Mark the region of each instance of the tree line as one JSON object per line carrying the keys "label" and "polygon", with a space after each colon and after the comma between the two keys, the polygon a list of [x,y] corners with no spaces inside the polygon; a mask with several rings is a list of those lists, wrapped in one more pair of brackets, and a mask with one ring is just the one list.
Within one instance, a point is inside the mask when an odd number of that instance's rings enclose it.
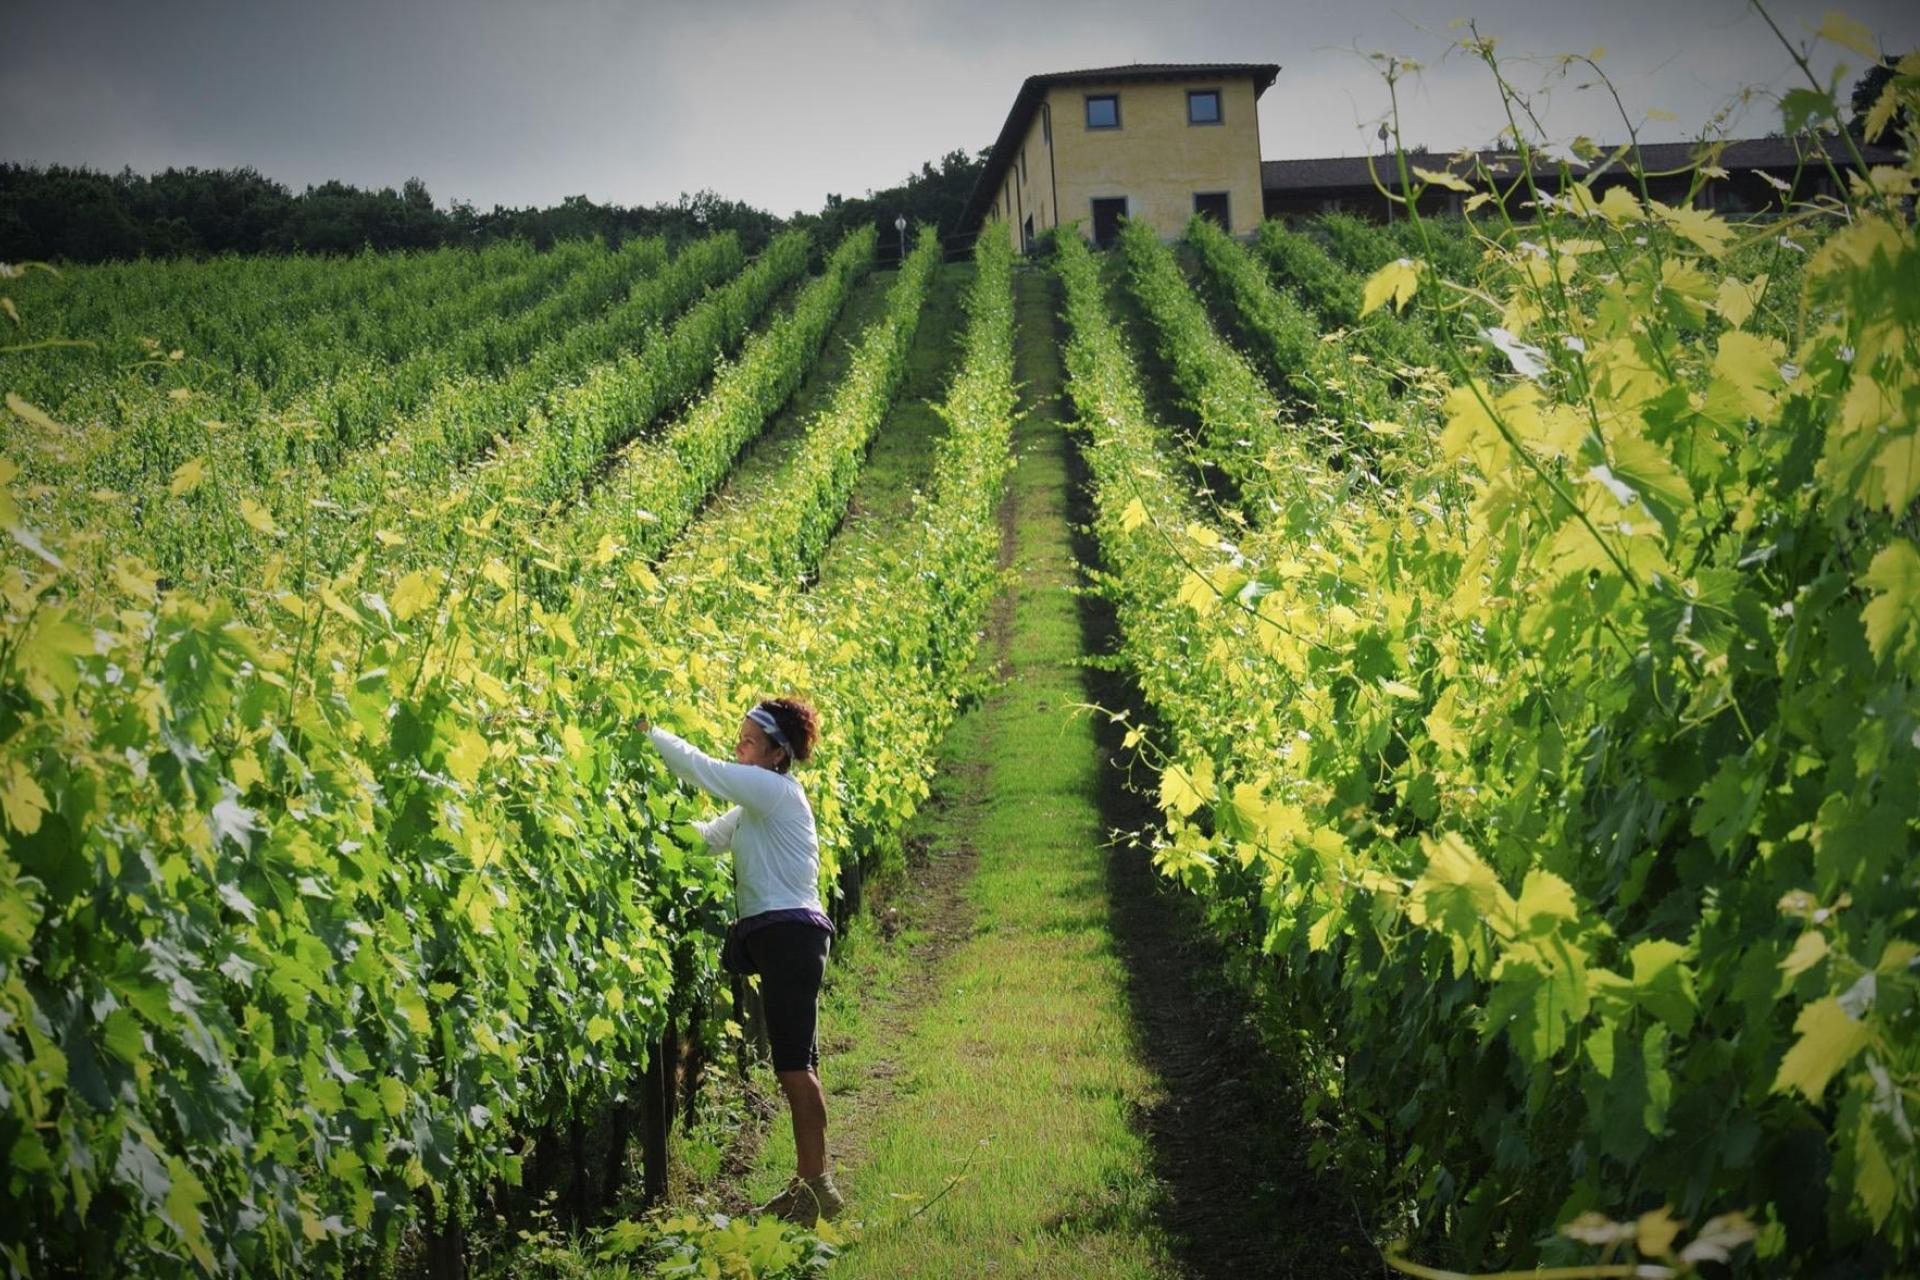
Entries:
{"label": "tree line", "polygon": [[809,226],[820,244],[832,244],[858,225],[871,222],[892,245],[895,219],[903,212],[915,228],[931,223],[945,236],[952,233],[985,157],[955,150],[891,188],[856,197],[829,196],[820,212],[782,217],[708,190],[645,206],[606,205],[576,194],[545,208],[495,206],[488,211],[458,200],[441,207],[418,177],[394,187],[364,188],[333,180],[295,191],[253,169],[170,168],[150,175],[65,166],[0,163],[0,261],[91,263],[147,257],[202,257],[223,254],[346,253],[478,246],[518,238],[542,248],[565,239],[598,238],[614,246],[637,235],[662,235],[676,243],[725,230],[734,231],[749,251],[757,251],[787,226]]}

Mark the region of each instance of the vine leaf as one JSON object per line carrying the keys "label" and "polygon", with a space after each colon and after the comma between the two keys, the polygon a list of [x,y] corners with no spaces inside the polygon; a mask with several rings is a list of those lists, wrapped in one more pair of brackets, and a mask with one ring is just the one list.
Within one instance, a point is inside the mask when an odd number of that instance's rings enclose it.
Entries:
{"label": "vine leaf", "polygon": [[1798,1088],[1810,1101],[1819,1102],[1832,1076],[1869,1042],[1869,1029],[1847,1013],[1837,998],[1829,996],[1806,1006],[1797,1017],[1794,1028],[1799,1038],[1782,1060],[1772,1088],[1775,1093]]}
{"label": "vine leaf", "polygon": [[1364,286],[1361,316],[1368,315],[1391,299],[1397,311],[1403,309],[1405,304],[1413,298],[1419,284],[1419,264],[1407,258],[1401,258],[1388,263],[1370,276]]}
{"label": "vine leaf", "polygon": [[1910,541],[1901,540],[1890,543],[1875,556],[1860,581],[1876,593],[1861,614],[1869,642],[1876,659],[1884,661],[1890,653],[1904,655],[1913,649],[1920,634],[1920,555]]}

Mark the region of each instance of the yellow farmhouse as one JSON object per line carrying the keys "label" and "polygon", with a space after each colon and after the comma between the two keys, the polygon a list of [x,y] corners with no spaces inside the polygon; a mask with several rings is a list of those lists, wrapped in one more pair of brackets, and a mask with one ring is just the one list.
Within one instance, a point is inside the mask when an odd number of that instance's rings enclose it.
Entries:
{"label": "yellow farmhouse", "polygon": [[1250,232],[1262,217],[1261,155],[1256,103],[1281,70],[1274,64],[1132,64],[1031,76],[1022,85],[970,199],[962,227],[1007,234],[1018,250],[1030,247],[1033,238],[1057,226],[1075,223],[1100,246],[1110,242],[1122,217],[1149,222],[1164,238],[1179,235],[1196,212],[1213,218],[1232,233]]}

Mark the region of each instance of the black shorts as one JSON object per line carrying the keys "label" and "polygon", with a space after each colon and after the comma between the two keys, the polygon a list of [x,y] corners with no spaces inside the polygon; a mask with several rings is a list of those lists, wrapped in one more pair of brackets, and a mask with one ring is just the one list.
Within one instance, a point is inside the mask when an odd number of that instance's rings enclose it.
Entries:
{"label": "black shorts", "polygon": [[767,925],[749,933],[741,942],[760,977],[760,988],[775,1072],[817,1070],[817,1004],[830,944],[830,934],[818,926],[802,922],[784,922]]}

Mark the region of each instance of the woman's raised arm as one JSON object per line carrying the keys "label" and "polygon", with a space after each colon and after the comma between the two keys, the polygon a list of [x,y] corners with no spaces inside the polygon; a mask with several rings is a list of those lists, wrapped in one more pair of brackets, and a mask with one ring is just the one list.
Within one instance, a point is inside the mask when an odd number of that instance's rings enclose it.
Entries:
{"label": "woman's raised arm", "polygon": [[667,730],[654,726],[646,730],[649,739],[661,753],[663,761],[676,776],[719,798],[752,810],[765,810],[791,795],[791,782],[782,775],[759,767],[718,760],[703,753]]}

